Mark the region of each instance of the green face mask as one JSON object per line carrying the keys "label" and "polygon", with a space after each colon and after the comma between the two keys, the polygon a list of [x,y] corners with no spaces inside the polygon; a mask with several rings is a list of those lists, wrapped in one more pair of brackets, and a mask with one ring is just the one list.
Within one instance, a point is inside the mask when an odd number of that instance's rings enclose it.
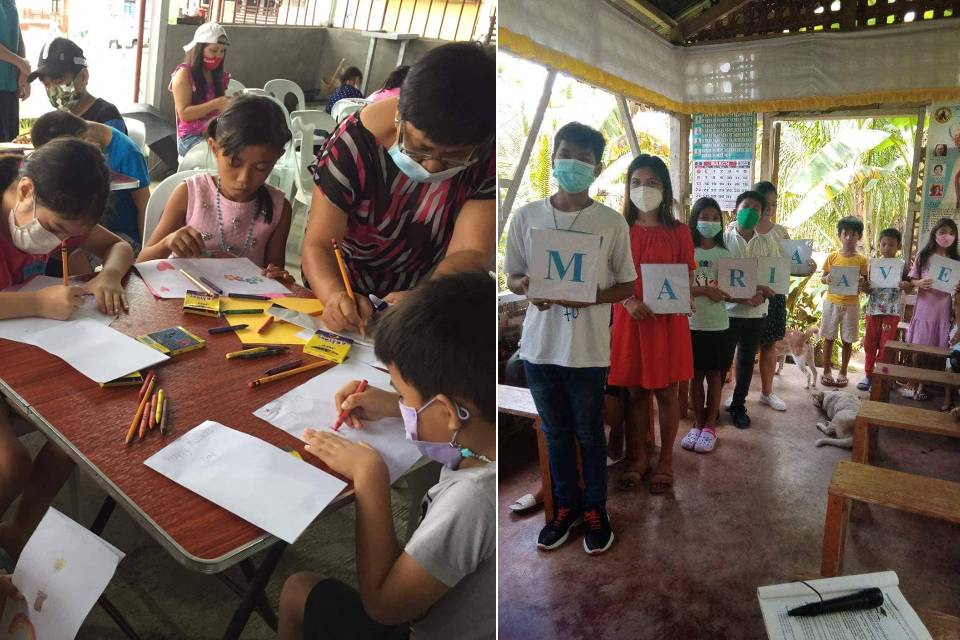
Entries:
{"label": "green face mask", "polygon": [[67,111],[78,103],[83,93],[75,87],[75,82],[66,84],[53,86],[46,89],[49,101],[53,107],[59,110]]}
{"label": "green face mask", "polygon": [[737,222],[740,227],[748,230],[754,228],[757,224],[760,218],[759,214],[755,209],[747,207],[737,211]]}

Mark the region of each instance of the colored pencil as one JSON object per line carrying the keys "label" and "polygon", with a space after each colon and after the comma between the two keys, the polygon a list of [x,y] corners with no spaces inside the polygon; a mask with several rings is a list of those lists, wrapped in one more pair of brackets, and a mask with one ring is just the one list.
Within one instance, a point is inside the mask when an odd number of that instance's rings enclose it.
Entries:
{"label": "colored pencil", "polygon": [[208,334],[219,334],[233,332],[238,331],[242,329],[248,328],[249,324],[240,324],[231,326],[219,327],[208,329]]}
{"label": "colored pencil", "polygon": [[240,299],[247,299],[264,301],[268,301],[271,299],[267,296],[258,295],[254,294],[232,293],[227,293],[227,297],[231,298]]}
{"label": "colored pencil", "polygon": [[144,379],[143,383],[139,391],[139,398],[142,398],[151,381],[155,378],[155,372],[152,370],[150,370]]}
{"label": "colored pencil", "polygon": [[68,253],[66,247],[61,243],[61,254],[62,266],[63,286],[69,286],[69,274],[68,257]]}
{"label": "colored pencil", "polygon": [[125,440],[125,444],[128,445],[132,442],[137,432],[137,428],[141,422],[147,404],[155,383],[155,378],[151,378],[145,394],[141,396],[137,411],[128,431]]}
{"label": "colored pencil", "polygon": [[262,309],[237,309],[233,310],[223,310],[221,313],[224,315],[244,315],[248,314],[252,315],[261,314],[265,311]]}
{"label": "colored pencil", "polygon": [[203,284],[190,274],[183,269],[178,269],[181,273],[198,287],[209,295],[215,295],[207,286]]}
{"label": "colored pencil", "polygon": [[275,319],[271,314],[264,323],[257,329],[257,334],[262,334],[268,329]]}
{"label": "colored pencil", "polygon": [[269,369],[263,373],[264,376],[268,376],[273,375],[294,369],[302,365],[304,360],[298,359],[288,363]]}
{"label": "colored pencil", "polygon": [[[344,422],[350,414],[350,410],[342,410],[337,419],[333,427],[333,431],[338,431]],[[355,395],[363,392],[366,388],[368,384],[368,380],[364,379],[359,382],[352,395]]]}
{"label": "colored pencil", "polygon": [[[155,411],[155,416],[154,425],[159,426],[161,419],[161,413],[162,405],[165,401],[165,391],[161,388],[158,392],[157,401],[157,405]],[[153,426],[152,424],[151,428],[152,430]]]}
{"label": "colored pencil", "polygon": [[[351,300],[355,303],[358,315],[360,311],[359,306],[348,276],[345,262],[341,251],[335,239],[331,237],[331,241],[341,274],[346,291]],[[365,338],[365,329],[362,317],[359,329],[360,336]]]}
{"label": "colored pencil", "polygon": [[321,360],[300,367],[276,374],[262,377],[248,383],[248,388],[253,388],[259,386],[305,372],[322,368],[327,368],[336,364],[331,361]]}
{"label": "colored pencil", "polygon": [[206,278],[202,276],[199,276],[199,279],[214,291],[215,291],[217,295],[223,295],[223,290]]}
{"label": "colored pencil", "polygon": [[165,397],[163,402],[161,414],[161,418],[159,427],[161,435],[165,435],[169,433],[170,429],[168,421],[168,398]]}

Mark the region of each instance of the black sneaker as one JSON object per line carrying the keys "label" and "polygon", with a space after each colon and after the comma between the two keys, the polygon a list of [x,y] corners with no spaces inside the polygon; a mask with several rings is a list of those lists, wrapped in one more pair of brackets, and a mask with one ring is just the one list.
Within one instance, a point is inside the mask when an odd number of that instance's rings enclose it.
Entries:
{"label": "black sneaker", "polygon": [[560,506],[553,520],[545,526],[540,532],[537,545],[540,550],[553,550],[564,544],[568,540],[570,529],[582,523],[581,513],[570,508]]}
{"label": "black sneaker", "polygon": [[730,414],[733,425],[740,429],[744,429],[749,428],[751,424],[751,420],[748,415],[745,408],[741,407],[736,408],[729,408],[728,411]]}
{"label": "black sneaker", "polygon": [[586,528],[583,541],[583,547],[587,554],[596,555],[606,552],[611,546],[614,540],[614,535],[611,528],[609,518],[605,510],[600,508],[593,508],[585,511],[583,517]]}

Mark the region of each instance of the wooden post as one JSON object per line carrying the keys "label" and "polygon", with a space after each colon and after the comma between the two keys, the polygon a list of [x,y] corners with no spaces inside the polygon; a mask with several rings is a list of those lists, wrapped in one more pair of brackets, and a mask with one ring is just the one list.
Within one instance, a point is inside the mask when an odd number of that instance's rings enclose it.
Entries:
{"label": "wooden post", "polygon": [[850,505],[849,499],[839,496],[828,494],[828,501],[825,521],[822,553],[821,576],[826,577],[836,577],[842,572],[844,548]]}
{"label": "wooden post", "polygon": [[671,115],[670,126],[670,168],[671,180],[673,184],[674,196],[680,208],[680,219],[686,221],[691,190],[690,179],[690,148],[689,144],[692,119],[690,115],[684,114]]}
{"label": "wooden post", "polygon": [[[923,142],[926,114],[926,107],[919,107],[917,111],[917,125],[915,134],[913,154],[913,164],[908,192],[906,217],[903,238],[902,252],[907,265],[912,261],[913,255],[914,229],[916,224],[916,218],[923,198],[917,199],[917,191],[919,176],[919,168],[923,151]],[[931,170],[928,166],[925,170]]]}
{"label": "wooden post", "polygon": [[761,140],[759,166],[759,181],[767,180],[772,181],[770,170],[771,164],[773,129],[773,120],[771,114],[766,113],[759,114],[762,129]]}
{"label": "wooden post", "polygon": [[629,107],[625,97],[619,93],[616,97],[619,113],[631,151],[635,157],[641,153],[638,139],[630,116]]}

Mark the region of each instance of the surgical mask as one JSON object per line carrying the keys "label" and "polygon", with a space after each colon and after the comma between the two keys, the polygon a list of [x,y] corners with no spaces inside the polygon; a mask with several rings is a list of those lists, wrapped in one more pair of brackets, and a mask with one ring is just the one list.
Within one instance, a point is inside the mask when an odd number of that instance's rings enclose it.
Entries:
{"label": "surgical mask", "polygon": [[939,246],[944,248],[948,248],[952,246],[956,240],[956,236],[949,234],[936,234],[936,241]]}
{"label": "surgical mask", "polygon": [[559,159],[554,161],[552,173],[561,189],[568,193],[580,193],[586,191],[594,181],[596,166],[576,159]]}
{"label": "surgical mask", "polygon": [[33,214],[33,219],[22,227],[17,227],[14,208],[9,211],[9,228],[12,242],[19,250],[32,255],[47,255],[54,251],[62,242],[59,237],[42,226],[36,216],[36,200],[34,197]]}
{"label": "surgical mask", "polygon": [[402,152],[398,142],[388,149],[388,154],[402,173],[415,182],[424,183],[436,183],[444,181],[456,175],[465,169],[465,166],[452,167],[439,172],[432,173],[427,170],[417,162]]}
{"label": "surgical mask", "polygon": [[70,109],[78,103],[82,95],[82,91],[75,87],[75,81],[67,84],[51,86],[46,89],[49,101],[54,108],[65,111]]}
{"label": "surgical mask", "polygon": [[722,223],[715,221],[697,221],[697,230],[704,238],[712,238],[722,231]]}
{"label": "surgical mask", "polygon": [[[401,415],[403,420],[407,439],[416,445],[421,454],[453,470],[458,468],[462,459],[466,457],[471,457],[479,459],[485,462],[490,462],[485,456],[473,452],[456,441],[460,430],[455,431],[452,439],[449,443],[422,441],[418,439],[418,430],[419,414],[437,400],[436,396],[417,409],[406,405],[402,402],[398,402]],[[461,421],[466,421],[470,416],[469,410],[457,404],[457,414]]]}
{"label": "surgical mask", "polygon": [[209,70],[214,70],[221,64],[222,58],[217,57],[213,58],[203,57],[203,63],[204,67]]}
{"label": "surgical mask", "polygon": [[661,204],[663,200],[663,196],[662,191],[656,188],[647,186],[640,186],[630,189],[630,198],[634,205],[642,212],[648,212],[657,209]]}
{"label": "surgical mask", "polygon": [[738,210],[737,215],[737,220],[738,224],[741,228],[749,230],[756,226],[760,217],[758,212],[754,209],[749,207]]}

